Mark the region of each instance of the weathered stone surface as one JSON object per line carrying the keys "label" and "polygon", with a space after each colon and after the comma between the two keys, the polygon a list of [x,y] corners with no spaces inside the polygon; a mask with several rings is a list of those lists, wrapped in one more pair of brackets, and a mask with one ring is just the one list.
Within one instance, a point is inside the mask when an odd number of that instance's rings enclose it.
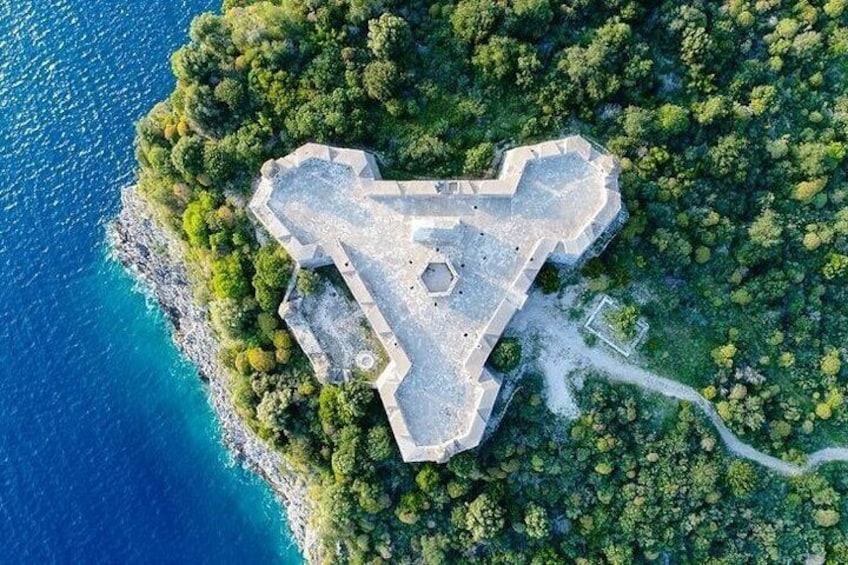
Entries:
{"label": "weathered stone surface", "polygon": [[362,151],[308,144],[282,159],[297,165],[270,178],[262,176],[249,206],[253,213],[303,269],[334,263],[384,345],[390,361],[376,383],[405,461],[445,461],[455,453],[478,445],[499,389],[499,381],[483,365],[510,319],[523,305],[533,280],[546,259],[573,266],[601,249],[626,216],[615,179],[619,171],[615,162],[578,135],[507,151],[498,179],[382,181],[372,155]]}

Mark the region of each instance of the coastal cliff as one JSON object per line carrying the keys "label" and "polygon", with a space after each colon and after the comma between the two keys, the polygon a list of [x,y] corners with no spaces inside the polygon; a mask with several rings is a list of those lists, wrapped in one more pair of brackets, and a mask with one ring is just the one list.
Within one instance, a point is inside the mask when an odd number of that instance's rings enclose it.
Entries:
{"label": "coastal cliff", "polygon": [[219,345],[209,322],[207,310],[193,299],[191,284],[183,260],[183,245],[157,223],[147,202],[136,191],[134,186],[122,190],[122,207],[118,217],[107,227],[107,236],[113,255],[133,274],[144,290],[155,298],[171,322],[173,341],[185,356],[197,367],[200,377],[208,383],[209,400],[222,426],[224,443],[244,464],[267,481],[286,509],[288,523],[298,547],[308,562],[318,562],[316,532],[309,526],[311,507],[307,493],[307,482],[282,459],[281,455],[254,434],[234,409],[229,388],[227,372],[218,360]]}

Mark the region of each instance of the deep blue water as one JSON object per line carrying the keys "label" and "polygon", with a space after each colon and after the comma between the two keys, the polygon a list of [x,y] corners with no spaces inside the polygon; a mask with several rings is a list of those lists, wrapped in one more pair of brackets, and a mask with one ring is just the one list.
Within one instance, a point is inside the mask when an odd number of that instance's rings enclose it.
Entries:
{"label": "deep blue water", "polygon": [[186,39],[191,16],[218,8],[220,0],[0,0],[0,563],[100,562],[107,563],[210,563],[301,562],[287,533],[282,509],[262,482],[232,462],[220,443],[220,432],[195,373],[171,346],[162,316],[132,289],[132,281],[105,255],[103,223],[118,211],[120,187],[133,181],[133,123],[173,88],[168,54]]}

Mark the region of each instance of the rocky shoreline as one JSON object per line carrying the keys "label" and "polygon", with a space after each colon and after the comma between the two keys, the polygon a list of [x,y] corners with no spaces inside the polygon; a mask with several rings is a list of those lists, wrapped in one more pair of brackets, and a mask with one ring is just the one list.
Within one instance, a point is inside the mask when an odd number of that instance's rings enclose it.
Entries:
{"label": "rocky shoreline", "polygon": [[193,300],[192,290],[183,259],[183,245],[158,225],[152,216],[150,207],[132,186],[122,190],[122,208],[118,216],[107,228],[107,238],[113,254],[134,276],[141,284],[142,288],[158,302],[173,325],[172,337],[175,344],[188,359],[197,366],[200,377],[208,383],[209,400],[222,426],[224,443],[244,464],[268,482],[286,509],[287,521],[300,551],[310,563],[318,562],[316,533],[309,525],[312,510],[307,494],[307,483],[282,458],[251,431],[235,411],[227,384],[227,373],[218,360],[219,344],[209,323],[206,309]]}

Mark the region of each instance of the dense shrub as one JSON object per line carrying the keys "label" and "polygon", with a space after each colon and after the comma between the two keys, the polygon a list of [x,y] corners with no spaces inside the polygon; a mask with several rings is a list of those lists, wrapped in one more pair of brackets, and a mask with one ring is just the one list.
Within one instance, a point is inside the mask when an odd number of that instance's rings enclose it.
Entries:
{"label": "dense shrub", "polygon": [[547,262],[540,270],[536,282],[544,294],[551,294],[559,291],[561,284],[559,269],[555,266]]}
{"label": "dense shrub", "polygon": [[500,340],[493,349],[489,359],[490,364],[497,370],[501,372],[507,372],[511,371],[517,367],[521,360],[521,344],[516,338],[506,337]]}

